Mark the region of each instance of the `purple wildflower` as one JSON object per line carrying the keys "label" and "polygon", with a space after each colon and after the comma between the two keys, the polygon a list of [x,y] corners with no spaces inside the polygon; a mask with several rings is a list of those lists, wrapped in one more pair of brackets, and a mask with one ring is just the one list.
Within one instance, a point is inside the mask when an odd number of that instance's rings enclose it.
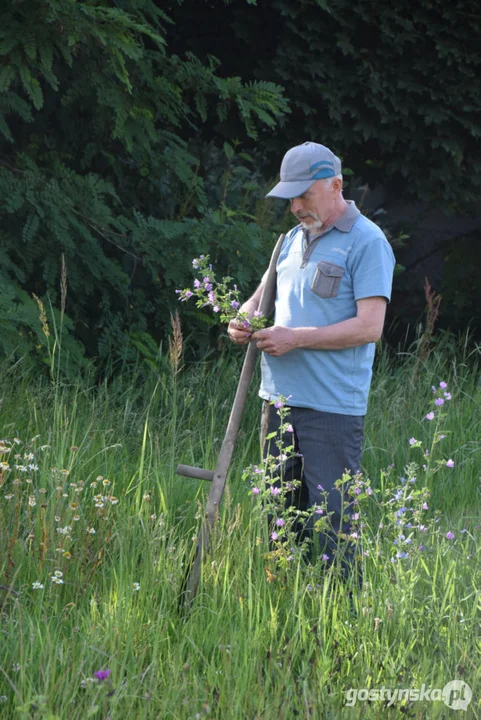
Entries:
{"label": "purple wildflower", "polygon": [[454,538],[454,534],[450,531],[449,530],[446,534],[446,538],[451,540],[452,539]]}
{"label": "purple wildflower", "polygon": [[280,400],[279,400],[274,403],[274,407],[277,409],[282,409],[280,408],[284,407],[284,403]]}
{"label": "purple wildflower", "polygon": [[278,539],[278,534],[276,532],[272,532],[271,537],[272,540],[274,541]]}
{"label": "purple wildflower", "polygon": [[427,510],[428,510],[428,505],[425,501],[422,506],[422,509]]}
{"label": "purple wildflower", "polygon": [[190,298],[193,294],[194,293],[190,290],[187,290],[185,293],[185,297],[188,298]]}
{"label": "purple wildflower", "polygon": [[233,309],[238,309],[239,307],[239,302],[235,300],[233,301],[232,301],[231,305]]}
{"label": "purple wildflower", "polygon": [[275,496],[278,496],[280,493],[280,489],[277,487],[271,487],[270,490],[271,494]]}
{"label": "purple wildflower", "polygon": [[218,313],[220,311],[220,307],[218,305],[214,305],[213,307],[213,311],[216,313]]}
{"label": "purple wildflower", "polygon": [[263,313],[257,310],[255,311],[254,312],[254,317],[262,317],[263,315]]}
{"label": "purple wildflower", "polygon": [[434,402],[436,404],[434,405],[440,406],[444,405],[444,401],[445,402],[443,398],[436,398]]}
{"label": "purple wildflower", "polygon": [[293,426],[290,423],[287,427],[286,431],[292,433],[294,432]]}
{"label": "purple wildflower", "polygon": [[398,552],[396,555],[396,557],[399,559],[406,558],[410,555],[406,552]]}
{"label": "purple wildflower", "polygon": [[285,525],[285,520],[281,518],[280,518],[276,520],[276,526],[281,527]]}
{"label": "purple wildflower", "polygon": [[445,389],[447,387],[447,383],[443,381],[442,380],[439,384],[439,386],[441,389]]}
{"label": "purple wildflower", "polygon": [[260,491],[258,487],[253,487],[252,490],[252,494],[255,495],[259,494]]}
{"label": "purple wildflower", "polygon": [[419,442],[413,437],[411,437],[409,441],[409,443],[411,446],[415,444],[417,442]]}
{"label": "purple wildflower", "polygon": [[322,485],[320,484],[318,484],[317,487],[318,490],[323,491],[324,489]]}
{"label": "purple wildflower", "polygon": [[433,411],[430,411],[425,417],[425,419],[429,420],[429,421],[433,420],[435,416]]}
{"label": "purple wildflower", "polygon": [[327,561],[329,560],[329,555],[325,554],[322,555],[322,560],[326,562]]}
{"label": "purple wildflower", "polygon": [[451,393],[447,392],[446,393],[445,391],[444,396],[446,400],[451,400]]}
{"label": "purple wildflower", "polygon": [[448,459],[448,461],[446,463],[446,467],[451,468],[455,467],[454,466],[454,461],[452,459]]}
{"label": "purple wildflower", "polygon": [[109,677],[111,673],[111,672],[110,668],[106,670],[100,670],[95,672],[94,675],[100,682],[105,680]]}

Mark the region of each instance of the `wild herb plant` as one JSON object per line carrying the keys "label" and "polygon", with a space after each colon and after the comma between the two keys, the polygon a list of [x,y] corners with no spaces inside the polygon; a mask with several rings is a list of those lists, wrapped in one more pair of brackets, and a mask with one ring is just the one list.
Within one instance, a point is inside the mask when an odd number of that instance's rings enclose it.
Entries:
{"label": "wild herb plant", "polygon": [[236,320],[242,323],[245,327],[255,331],[266,327],[268,321],[261,311],[256,310],[250,318],[247,312],[240,312],[240,292],[236,284],[230,285],[232,278],[228,276],[223,277],[219,282],[216,278],[215,273],[209,261],[209,255],[202,255],[191,262],[199,277],[193,281],[193,289],[176,290],[180,301],[184,302],[192,298],[197,298],[196,307],[201,308],[210,307],[221,323],[228,323],[232,320]]}

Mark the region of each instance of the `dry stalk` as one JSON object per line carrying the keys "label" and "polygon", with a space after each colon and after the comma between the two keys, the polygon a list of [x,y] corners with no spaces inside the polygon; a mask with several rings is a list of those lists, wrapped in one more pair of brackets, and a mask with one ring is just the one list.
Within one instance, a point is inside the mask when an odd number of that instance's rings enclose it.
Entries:
{"label": "dry stalk", "polygon": [[66,305],[67,287],[67,273],[65,260],[63,252],[62,254],[61,277],[61,311],[62,317],[64,313]]}
{"label": "dry stalk", "polygon": [[426,313],[424,330],[419,341],[417,352],[416,361],[413,373],[413,384],[417,384],[416,383],[421,365],[427,360],[432,351],[432,340],[434,332],[434,328],[439,314],[439,309],[442,297],[440,294],[436,295],[427,278],[425,278],[424,290],[426,301]]}
{"label": "dry stalk", "polygon": [[169,362],[172,373],[175,377],[182,369],[181,363],[183,350],[183,339],[180,319],[177,310],[173,316],[171,312],[172,337],[169,338]]}

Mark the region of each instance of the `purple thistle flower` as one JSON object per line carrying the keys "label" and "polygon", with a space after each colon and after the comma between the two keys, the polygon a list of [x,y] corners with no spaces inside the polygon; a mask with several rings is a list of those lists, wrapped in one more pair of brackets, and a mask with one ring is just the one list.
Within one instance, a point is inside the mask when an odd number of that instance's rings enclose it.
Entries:
{"label": "purple thistle flower", "polygon": [[109,677],[111,673],[111,672],[110,668],[106,670],[100,670],[95,672],[94,675],[100,682],[105,680]]}
{"label": "purple thistle flower", "polygon": [[429,420],[429,421],[433,420],[435,416],[433,411],[430,411],[425,417],[425,419]]}
{"label": "purple thistle flower", "polygon": [[276,526],[281,527],[285,525],[285,520],[281,518],[280,518],[276,520]]}
{"label": "purple thistle flower", "polygon": [[451,540],[452,539],[454,538],[454,534],[450,531],[449,530],[446,534],[446,538]]}
{"label": "purple thistle flower", "polygon": [[444,401],[445,402],[443,398],[436,398],[434,402],[436,404],[434,405],[440,406],[444,405]]}
{"label": "purple thistle flower", "polygon": [[447,383],[443,381],[442,380],[439,384],[439,386],[441,389],[445,389],[447,387]]}
{"label": "purple thistle flower", "polygon": [[455,467],[454,466],[454,461],[452,459],[448,459],[448,461],[446,463],[446,467],[451,468]]}

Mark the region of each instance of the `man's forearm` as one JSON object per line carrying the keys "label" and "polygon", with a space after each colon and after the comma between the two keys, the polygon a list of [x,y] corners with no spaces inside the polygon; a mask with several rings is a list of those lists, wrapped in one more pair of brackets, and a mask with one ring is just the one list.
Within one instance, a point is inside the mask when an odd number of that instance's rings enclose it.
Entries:
{"label": "man's forearm", "polygon": [[306,327],[292,328],[294,335],[296,348],[324,350],[334,350],[350,348],[366,344],[366,343],[375,342],[379,339],[379,333],[377,329],[358,317],[354,317],[332,325],[321,327]]}

